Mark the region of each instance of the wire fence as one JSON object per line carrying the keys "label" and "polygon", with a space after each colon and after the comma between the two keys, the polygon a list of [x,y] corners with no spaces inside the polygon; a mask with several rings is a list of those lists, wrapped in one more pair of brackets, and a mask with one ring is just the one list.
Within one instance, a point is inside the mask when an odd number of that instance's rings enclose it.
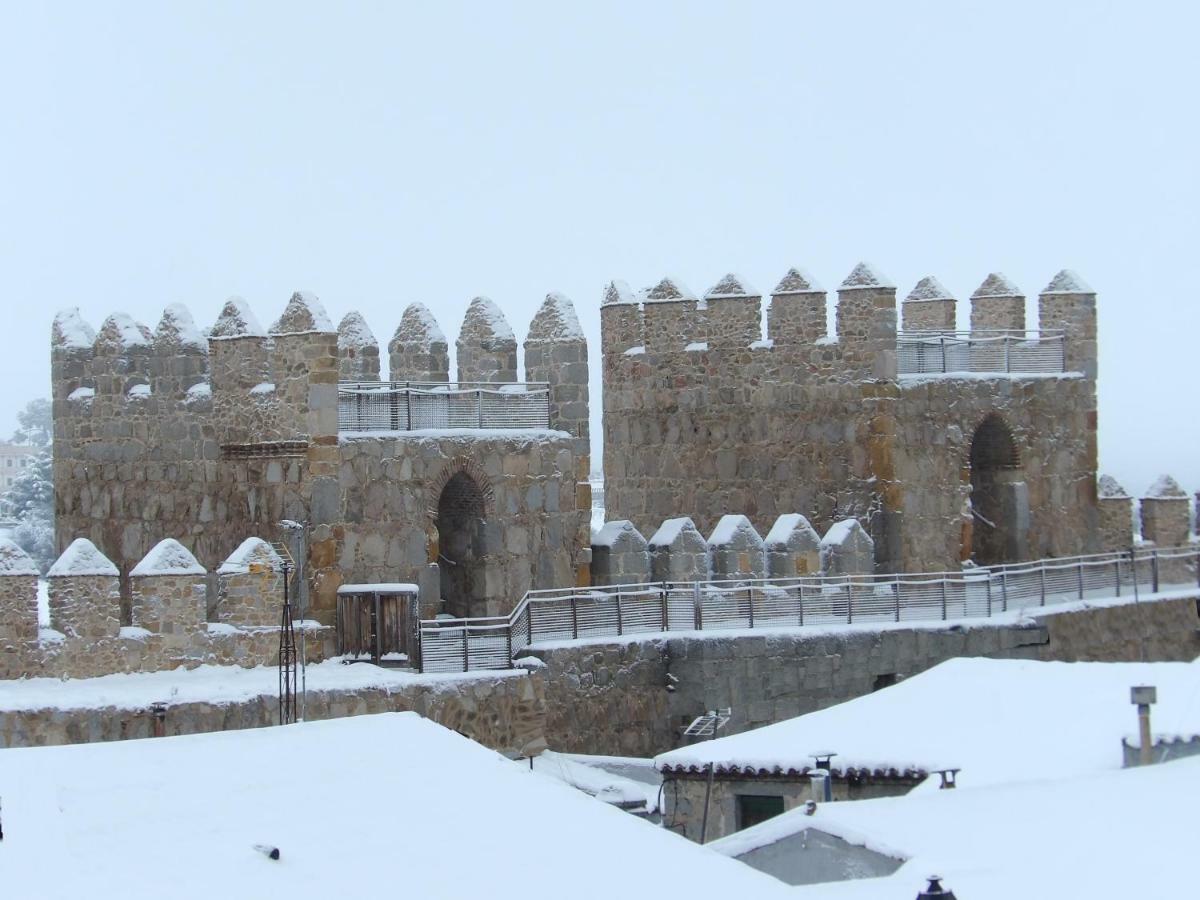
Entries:
{"label": "wire fence", "polygon": [[962,332],[901,333],[897,340],[897,365],[899,374],[994,373],[1060,373],[1066,370],[1065,337],[1061,332],[1025,332],[978,331]]}
{"label": "wire fence", "polygon": [[420,649],[423,672],[459,672],[513,667],[513,655],[535,643],[681,631],[732,630],[850,624],[871,624],[985,618],[1008,612],[1088,600],[1157,592],[1167,587],[1200,586],[1199,548],[1189,546],[1053,559],[934,574],[888,575],[637,584],[577,589],[530,591],[508,617],[423,620],[420,624]]}
{"label": "wire fence", "polygon": [[514,429],[547,428],[549,424],[549,387],[543,383],[448,383],[367,382],[338,384],[338,423],[340,432],[412,431],[426,429]]}

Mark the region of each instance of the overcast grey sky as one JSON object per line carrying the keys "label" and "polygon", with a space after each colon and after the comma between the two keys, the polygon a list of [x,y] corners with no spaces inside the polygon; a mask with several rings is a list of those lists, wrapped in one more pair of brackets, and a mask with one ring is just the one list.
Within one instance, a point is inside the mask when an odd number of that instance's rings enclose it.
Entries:
{"label": "overcast grey sky", "polygon": [[7,1],[0,22],[0,264],[7,306],[0,335],[0,432],[8,433],[24,400],[48,393],[48,330],[56,309],[77,304],[95,327],[113,310],[127,311],[153,327],[166,303],[183,301],[206,328],[230,293],[244,295],[265,322],[275,318],[294,289],[316,290],[335,319],[357,307],[385,342],[411,300],[429,304],[452,339],[470,297],[485,292],[506,310],[519,338],[547,290],[572,296],[598,353],[598,307],[603,283],[617,276],[639,288],[670,271],[700,292],[732,269],[767,291],[790,264],[806,266],[831,290],[860,258],[870,259],[906,292],[921,275],[935,274],[962,299],[993,269],[1005,272],[1032,297],[1062,267],[1076,268],[1099,292],[1101,465],[1139,493],[1163,470],[1200,489],[1195,393],[1198,323],[1193,266],[1198,234],[1196,5],[1188,3],[635,3],[573,4],[35,3]]}

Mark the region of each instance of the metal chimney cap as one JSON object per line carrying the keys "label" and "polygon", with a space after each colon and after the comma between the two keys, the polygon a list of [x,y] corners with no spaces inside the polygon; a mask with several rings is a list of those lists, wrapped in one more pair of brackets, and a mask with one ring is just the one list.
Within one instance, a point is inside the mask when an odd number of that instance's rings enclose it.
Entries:
{"label": "metal chimney cap", "polygon": [[916,900],[931,900],[931,898],[941,898],[941,900],[956,900],[955,896],[952,891],[944,889],[941,885],[941,876],[935,875],[927,876],[929,883],[927,887],[918,894]]}
{"label": "metal chimney cap", "polygon": [[1157,699],[1156,690],[1155,686],[1140,685],[1131,687],[1131,703],[1137,705],[1148,705],[1156,703]]}

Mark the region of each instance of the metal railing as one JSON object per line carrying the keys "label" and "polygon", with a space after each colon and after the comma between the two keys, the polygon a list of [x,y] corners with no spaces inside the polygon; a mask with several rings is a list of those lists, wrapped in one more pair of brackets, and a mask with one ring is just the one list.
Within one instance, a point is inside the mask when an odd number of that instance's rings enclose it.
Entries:
{"label": "metal railing", "polygon": [[1156,592],[1169,585],[1200,587],[1200,549],[1192,546],[1051,559],[934,574],[882,575],[641,584],[528,592],[509,617],[421,620],[420,649],[423,672],[456,672],[511,668],[515,654],[534,643],[680,631],[777,628],[817,625],[868,624],[985,618],[1012,611],[1092,599]]}
{"label": "metal railing", "polygon": [[338,384],[338,423],[340,432],[411,431],[425,429],[533,429],[549,427],[549,387],[543,383],[454,383],[363,382]]}
{"label": "metal railing", "polygon": [[1051,331],[1033,332],[976,331],[972,332],[904,332],[897,336],[897,368],[900,375],[966,373],[1060,373],[1066,371],[1065,338],[1064,333]]}

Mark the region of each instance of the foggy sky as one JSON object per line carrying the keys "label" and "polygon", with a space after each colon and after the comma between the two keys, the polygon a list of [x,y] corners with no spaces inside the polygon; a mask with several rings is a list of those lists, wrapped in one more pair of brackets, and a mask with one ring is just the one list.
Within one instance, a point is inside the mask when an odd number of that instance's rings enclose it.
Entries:
{"label": "foggy sky", "polygon": [[669,272],[700,292],[732,269],[766,292],[790,265],[806,266],[831,292],[859,259],[870,259],[906,293],[920,277],[933,273],[964,302],[990,270],[1008,274],[1032,298],[1061,267],[1075,268],[1100,295],[1100,466],[1138,494],[1162,471],[1200,489],[1194,390],[1198,324],[1192,254],[1197,243],[1196,92],[1200,67],[1193,43],[1200,17],[1191,3],[939,3],[522,4],[513,11],[498,4],[34,4],[0,3],[0,265],[5,295],[0,344],[0,434],[8,435],[25,400],[49,394],[48,326],[57,308],[78,305],[95,328],[111,311],[126,311],[153,327],[166,303],[184,302],[207,328],[229,294],[243,295],[267,325],[297,288],[316,291],[334,319],[358,308],[385,344],[409,301],[432,308],[452,342],[469,299],[485,293],[503,307],[520,338],[548,290],[572,296],[592,343],[596,462],[599,458],[599,303],[604,282],[620,277],[641,288]]}

